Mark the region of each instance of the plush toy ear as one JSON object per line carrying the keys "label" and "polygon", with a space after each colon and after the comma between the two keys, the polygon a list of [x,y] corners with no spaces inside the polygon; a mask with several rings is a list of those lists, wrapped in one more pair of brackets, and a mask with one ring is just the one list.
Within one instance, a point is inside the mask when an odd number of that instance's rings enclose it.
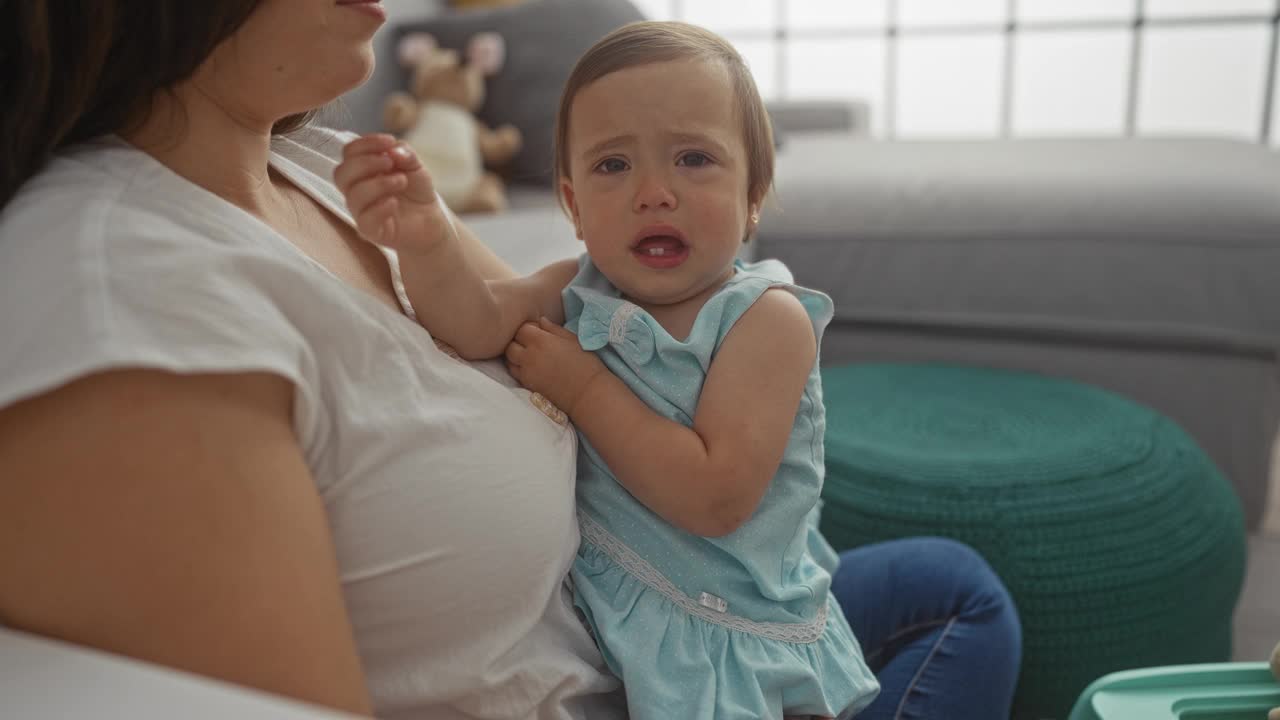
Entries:
{"label": "plush toy ear", "polygon": [[484,32],[476,35],[469,41],[466,54],[468,62],[486,75],[496,74],[503,64],[505,57],[505,44],[502,36],[494,32]]}
{"label": "plush toy ear", "polygon": [[426,33],[411,33],[404,36],[398,44],[398,59],[403,66],[412,67],[437,48],[437,42],[433,36]]}

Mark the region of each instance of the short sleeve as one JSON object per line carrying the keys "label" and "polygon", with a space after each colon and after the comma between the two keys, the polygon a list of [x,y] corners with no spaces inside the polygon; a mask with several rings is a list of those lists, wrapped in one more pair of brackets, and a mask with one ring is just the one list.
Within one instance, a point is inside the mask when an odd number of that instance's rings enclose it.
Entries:
{"label": "short sleeve", "polygon": [[302,430],[314,429],[316,403],[308,376],[309,352],[304,339],[282,310],[279,295],[289,292],[291,278],[298,270],[247,243],[233,241],[231,234],[245,230],[230,217],[227,223],[176,207],[166,216],[129,205],[126,185],[113,187],[112,177],[97,178],[104,190],[87,189],[76,168],[61,167],[17,198],[0,218],[0,402],[0,407],[49,391],[84,376],[113,369],[146,368],[182,373],[263,371],[282,376],[296,386],[295,423]]}

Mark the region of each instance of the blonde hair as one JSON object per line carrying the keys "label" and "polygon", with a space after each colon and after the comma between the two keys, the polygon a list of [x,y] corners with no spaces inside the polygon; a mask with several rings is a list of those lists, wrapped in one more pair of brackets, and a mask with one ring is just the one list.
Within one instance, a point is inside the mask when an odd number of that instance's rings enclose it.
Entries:
{"label": "blonde hair", "polygon": [[747,66],[740,54],[722,37],[701,27],[681,22],[641,21],[625,25],[601,39],[580,58],[569,76],[561,97],[555,125],[554,180],[571,179],[568,141],[570,112],[575,97],[585,86],[617,71],[655,63],[682,60],[707,60],[721,63],[729,73],[738,104],[744,144],[748,158],[748,198],[753,203],[761,203],[772,185],[775,159],[771,126],[765,106]]}

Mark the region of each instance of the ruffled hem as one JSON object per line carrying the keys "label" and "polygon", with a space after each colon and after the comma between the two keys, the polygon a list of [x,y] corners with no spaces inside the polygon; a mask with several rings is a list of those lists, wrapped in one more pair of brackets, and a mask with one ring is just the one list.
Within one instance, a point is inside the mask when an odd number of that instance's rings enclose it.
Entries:
{"label": "ruffled hem", "polygon": [[780,718],[785,714],[849,718],[871,702],[878,691],[878,683],[864,662],[861,649],[833,597],[822,633],[809,642],[787,642],[705,620],[619,566],[607,552],[584,540],[572,571],[576,605],[582,610],[609,666],[624,681],[631,720],[666,720],[675,717],[697,720],[756,720],[761,717]]}

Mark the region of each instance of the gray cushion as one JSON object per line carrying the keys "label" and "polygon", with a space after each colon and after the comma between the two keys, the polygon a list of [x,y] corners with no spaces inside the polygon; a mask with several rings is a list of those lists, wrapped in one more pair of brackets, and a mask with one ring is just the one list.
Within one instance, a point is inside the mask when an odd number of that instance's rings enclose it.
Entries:
{"label": "gray cushion", "polygon": [[[420,22],[398,26],[397,38],[408,32],[428,32],[444,47],[462,50],[471,37],[481,31],[497,31],[506,42],[506,59],[503,68],[487,82],[487,99],[479,113],[480,119],[493,128],[508,122],[523,131],[524,147],[505,171],[511,182],[550,185],[553,154],[553,132],[555,116],[563,86],[578,58],[594,43],[609,32],[629,22],[645,19],[629,0],[531,0],[517,5],[489,10],[448,13]],[[403,86],[408,87],[407,71]]]}
{"label": "gray cushion", "polygon": [[758,253],[786,260],[800,282],[831,292],[836,302],[836,320],[1046,332],[1082,338],[1275,354],[1280,340],[1280,155],[1252,143],[1210,140],[1097,140],[954,142],[868,142],[836,136],[798,136],[779,154],[776,184],[780,208],[766,208],[759,233]]}

